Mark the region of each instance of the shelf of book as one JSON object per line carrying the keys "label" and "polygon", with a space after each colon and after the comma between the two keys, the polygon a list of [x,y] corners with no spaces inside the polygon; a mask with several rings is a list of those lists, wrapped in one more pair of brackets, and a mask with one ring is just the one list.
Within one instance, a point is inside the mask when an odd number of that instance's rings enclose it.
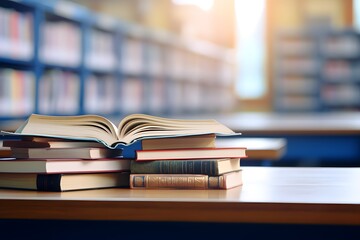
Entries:
{"label": "shelf of book", "polygon": [[[28,110],[16,114],[5,110],[0,113],[0,119],[25,118],[31,113],[63,115],[84,114],[124,115],[135,112],[161,115],[197,112],[214,112],[231,109],[234,98],[232,87],[235,73],[234,54],[230,50],[210,43],[185,39],[172,33],[148,28],[108,16],[95,13],[75,3],[64,1],[51,1],[27,0],[15,1],[5,0],[0,3],[0,22],[4,27],[0,31],[0,71],[25,71],[33,77],[30,89],[35,89],[20,101],[27,105],[20,108]],[[18,84],[11,78],[0,78],[0,84],[8,88],[1,91],[0,100],[12,102],[9,106],[15,106],[15,98],[9,98],[10,86]]]}
{"label": "shelf of book", "polygon": [[275,56],[274,77],[275,93],[274,106],[275,110],[282,112],[297,111],[317,111],[321,108],[318,102],[319,96],[319,75],[318,70],[320,66],[318,47],[318,37],[314,32],[303,30],[296,31],[288,30],[283,30],[276,35],[275,48]]}
{"label": "shelf of book", "polygon": [[322,77],[322,83],[321,96],[323,100],[324,108],[329,108],[338,110],[345,109],[351,110],[360,108],[360,80],[358,76],[358,73],[360,69],[360,33],[353,29],[348,29],[344,30],[334,30],[326,33],[323,37],[323,43],[321,50],[324,59],[321,71]]}
{"label": "shelf of book", "polygon": [[280,32],[276,41],[275,68],[274,78],[275,90],[274,108],[279,112],[300,111],[306,112],[344,110],[358,110],[360,106],[360,81],[358,74],[360,67],[360,35],[358,31],[354,29],[342,29],[330,28],[319,31],[311,31],[311,29],[306,29]]}

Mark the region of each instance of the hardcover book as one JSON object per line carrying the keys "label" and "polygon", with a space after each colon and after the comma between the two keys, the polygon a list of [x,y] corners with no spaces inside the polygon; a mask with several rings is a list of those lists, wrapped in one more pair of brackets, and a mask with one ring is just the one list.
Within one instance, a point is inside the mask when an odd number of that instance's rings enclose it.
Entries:
{"label": "hardcover book", "polygon": [[39,159],[43,158],[48,159],[92,159],[111,158],[115,157],[121,154],[121,149],[97,148],[11,148],[12,157],[16,158],[31,159]]}
{"label": "hardcover book", "polygon": [[66,140],[54,138],[45,138],[37,137],[37,138],[14,140],[7,140],[3,141],[3,146],[5,147],[18,148],[100,148],[104,147],[104,145],[100,143],[92,141],[76,141]]}
{"label": "hardcover book", "polygon": [[0,173],[0,188],[23,189],[43,191],[48,191],[57,192],[77,190],[94,189],[116,187],[129,187],[129,172],[115,172],[109,173],[94,173],[72,174],[48,174],[26,173]]}
{"label": "hardcover book", "polygon": [[222,158],[247,158],[246,152],[246,148],[240,147],[231,147],[233,148],[227,147],[229,148],[210,148],[188,149],[171,149],[149,150],[140,150],[136,151],[136,161],[171,160],[178,160],[183,159],[181,160],[198,159],[208,159],[213,158],[211,159]]}
{"label": "hardcover book", "polygon": [[11,157],[11,149],[7,147],[0,147],[0,158],[7,158]]}
{"label": "hardcover book", "polygon": [[222,175],[216,176],[212,176],[197,174],[130,174],[130,188],[137,189],[228,189],[243,185],[242,176],[242,170],[228,173]]}
{"label": "hardcover book", "polygon": [[[211,148],[215,147],[215,140],[216,136],[213,134],[208,134],[204,135],[188,136],[183,137],[165,138],[159,138],[145,139],[137,141],[123,149],[119,154],[125,158],[135,158],[135,151],[138,150],[169,149],[188,148]],[[18,148],[88,148],[94,148],[105,147],[104,145],[98,142],[93,141],[69,140],[59,138],[41,137],[30,137],[24,136],[19,139],[4,140],[3,145],[7,147]],[[10,148],[9,151],[10,154]]]}
{"label": "hardcover book", "polygon": [[143,174],[204,174],[212,176],[220,175],[226,173],[240,170],[240,158],[224,158],[220,159],[206,159],[198,160],[200,159],[190,160],[173,160],[151,161],[145,161],[141,162],[135,161],[131,161],[130,168],[131,173],[134,174],[140,173]]}
{"label": "hardcover book", "polygon": [[124,159],[118,159],[113,159],[86,160],[78,159],[26,159],[22,160],[18,159],[12,159],[0,160],[0,173],[79,173],[102,172],[109,172],[130,171],[130,160]]}

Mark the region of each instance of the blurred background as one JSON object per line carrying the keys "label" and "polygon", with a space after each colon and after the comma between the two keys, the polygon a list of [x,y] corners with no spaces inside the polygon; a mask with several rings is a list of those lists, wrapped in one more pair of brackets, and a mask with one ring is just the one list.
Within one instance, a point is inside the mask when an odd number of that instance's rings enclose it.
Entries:
{"label": "blurred background", "polygon": [[130,113],[139,112],[164,116],[210,114],[215,115],[238,112],[268,112],[293,113],[341,112],[358,111],[360,107],[360,36],[358,30],[360,15],[359,0],[259,0],[245,1],[223,0],[102,0],[45,1],[27,0],[15,1],[1,0],[0,5],[0,128],[10,128],[8,124],[18,120],[25,120],[30,113],[62,115],[85,114],[97,114],[117,118]]}

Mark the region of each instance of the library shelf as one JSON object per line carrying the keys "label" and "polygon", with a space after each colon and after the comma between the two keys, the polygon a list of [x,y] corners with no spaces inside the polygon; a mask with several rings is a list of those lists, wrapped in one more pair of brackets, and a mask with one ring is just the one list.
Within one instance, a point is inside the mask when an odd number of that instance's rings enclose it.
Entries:
{"label": "library shelf", "polygon": [[[127,114],[133,112],[140,112],[158,115],[187,112],[213,112],[230,108],[235,99],[232,89],[235,74],[234,53],[229,49],[205,42],[193,39],[188,39],[170,32],[157,30],[102,14],[96,13],[78,4],[68,1],[53,1],[23,0],[17,1],[5,0],[0,2],[0,12],[6,12],[5,16],[12,15],[28,23],[20,28],[14,28],[22,35],[27,36],[28,42],[24,44],[25,56],[17,56],[0,50],[0,70],[9,70],[16,71],[25,70],[34,75],[34,95],[30,101],[33,109],[21,117],[25,118],[29,113],[41,113],[62,115],[75,114],[104,114],[108,116]],[[76,90],[65,90],[64,95],[70,96],[75,93],[72,97],[73,101],[68,108],[60,109],[49,106],[44,108],[42,103],[44,95],[43,91],[48,87],[44,78],[48,77],[49,72],[56,72],[58,78],[56,82],[59,88],[66,89],[67,81],[58,76],[65,76],[70,73],[77,76]],[[114,87],[107,96],[112,96],[110,107],[106,111],[87,102],[89,98],[89,88],[96,88],[105,82]],[[0,120],[11,119],[18,119],[19,115],[9,113],[0,113]],[[119,96],[125,93],[131,97],[133,101],[119,101]],[[192,106],[185,99],[190,99],[194,94],[199,95]],[[7,85],[12,79],[0,79],[0,84]],[[97,89],[94,99],[100,99],[101,89]],[[7,20],[2,17],[0,23],[10,27]],[[214,96],[225,101],[216,101]],[[0,98],[4,98],[4,93],[0,92]],[[0,32],[0,41],[4,40]],[[71,105],[76,101],[76,106]],[[6,88],[3,92],[10,90]]]}

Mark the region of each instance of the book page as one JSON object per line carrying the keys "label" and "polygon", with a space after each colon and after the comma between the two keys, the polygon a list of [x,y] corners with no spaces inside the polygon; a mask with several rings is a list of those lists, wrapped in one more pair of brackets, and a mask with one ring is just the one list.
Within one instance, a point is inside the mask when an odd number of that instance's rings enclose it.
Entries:
{"label": "book page", "polygon": [[118,127],[119,131],[119,138],[120,140],[128,143],[138,138],[148,137],[153,136],[153,137],[160,136],[172,136],[193,135],[208,134],[212,133],[227,134],[235,134],[233,131],[220,123],[214,120],[193,120],[171,119],[152,116],[141,114],[134,114],[126,117],[121,121]]}
{"label": "book page", "polygon": [[110,145],[118,140],[117,133],[118,131],[116,126],[106,118],[96,115],[68,116],[50,116],[44,115],[32,114],[25,124],[20,127],[16,130],[16,133],[35,135],[40,135],[62,137],[71,137],[75,139],[87,139],[89,138],[101,140],[110,146]]}

